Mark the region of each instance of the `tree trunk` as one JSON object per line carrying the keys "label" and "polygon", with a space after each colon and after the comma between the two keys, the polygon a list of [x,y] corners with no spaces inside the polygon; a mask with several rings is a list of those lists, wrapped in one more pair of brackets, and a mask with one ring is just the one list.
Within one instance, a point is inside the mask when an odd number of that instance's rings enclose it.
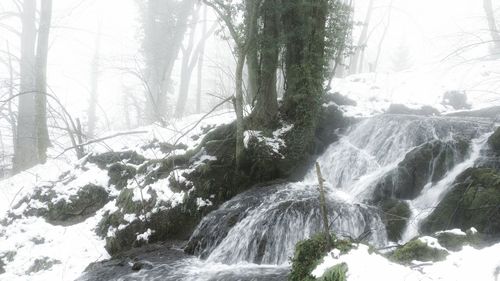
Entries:
{"label": "tree trunk", "polygon": [[381,54],[382,50],[382,47],[386,37],[390,25],[392,13],[393,0],[391,0],[391,1],[388,8],[389,10],[388,12],[387,23],[385,27],[381,38],[378,45],[376,58],[374,62],[371,66],[370,68],[370,72],[376,72]]}
{"label": "tree trunk", "polygon": [[266,0],[262,8],[263,12],[263,28],[261,40],[262,41],[260,50],[261,54],[260,86],[254,97],[255,101],[255,106],[252,113],[252,121],[254,126],[261,127],[269,127],[277,121],[278,110],[277,93],[276,87],[277,79],[277,73],[280,44],[277,38],[279,37],[279,13],[274,7],[278,4],[276,0]]}
{"label": "tree trunk", "polygon": [[[201,109],[202,87],[202,82],[204,61],[205,51],[205,39],[202,43],[200,50],[200,54],[198,59],[197,68],[197,81],[196,102],[196,112],[197,114],[201,113]],[[206,34],[207,30],[207,8],[205,7],[204,6],[203,11],[202,33],[202,34]]]}
{"label": "tree trunk", "polygon": [[36,29],[35,24],[36,0],[24,0],[23,4],[22,21],[21,49],[20,70],[20,91],[17,124],[17,133],[15,151],[13,162],[13,170],[15,174],[36,165],[38,162],[38,158],[36,138],[35,103],[35,75],[34,71],[35,61],[35,47]]}
{"label": "tree trunk", "polygon": [[98,100],[98,94],[99,72],[100,52],[101,30],[101,24],[99,24],[95,44],[94,54],[91,65],[90,82],[90,95],[88,113],[88,126],[87,137],[91,139],[95,137],[95,132],[97,120],[96,111]]}
{"label": "tree trunk", "polygon": [[173,1],[161,0],[149,0],[146,7],[147,11],[143,19],[144,23],[144,39],[143,48],[146,65],[145,78],[148,90],[146,93],[146,116],[148,123],[158,122],[164,124],[168,116],[167,103],[167,93],[171,87],[171,75],[182,44],[183,38],[188,26],[187,21],[192,12],[196,0]]}
{"label": "tree trunk", "polygon": [[36,109],[36,124],[37,146],[39,162],[41,163],[45,163],[47,158],[47,149],[50,145],[47,123],[47,100],[46,96],[47,90],[47,66],[49,42],[49,37],[51,25],[52,11],[52,0],[42,0],[41,3],[40,19],[38,33],[36,60],[35,66],[36,76],[36,81],[35,79],[37,93],[35,97]]}
{"label": "tree trunk", "polygon": [[493,47],[492,54],[495,55],[500,55],[500,34],[499,34],[496,22],[494,8],[493,10],[492,0],[483,0],[483,5],[487,18],[489,30],[494,44],[494,49]]}
{"label": "tree trunk", "polygon": [[[246,39],[249,41],[247,56],[247,71],[248,75],[247,79],[247,83],[246,100],[248,104],[253,105],[259,89],[259,62],[258,49],[259,49],[257,36],[259,32],[254,32],[251,38]],[[258,17],[256,16],[249,22],[253,27],[254,29],[258,30]],[[277,40],[277,38],[274,39]]]}
{"label": "tree trunk", "polygon": [[192,58],[194,46],[194,41],[198,19],[198,10],[193,13],[190,26],[191,31],[189,37],[187,48],[184,50],[182,60],[181,75],[180,86],[178,95],[177,104],[175,110],[175,117],[179,118],[183,116],[188,96],[192,73],[197,62],[197,58]]}
{"label": "tree trunk", "polygon": [[315,163],[315,164],[318,182],[319,188],[318,187],[319,192],[320,212],[322,217],[323,225],[323,230],[327,247],[328,250],[332,249],[332,242],[329,227],[329,222],[327,209],[325,196],[324,185],[324,180],[321,171],[320,166],[318,162]]}
{"label": "tree trunk", "polygon": [[364,53],[364,49],[366,48],[368,36],[369,25],[371,20],[374,4],[374,0],[370,0],[369,6],[363,24],[363,28],[356,47],[354,53],[350,59],[350,71],[349,69],[350,74],[354,74],[362,72],[362,65],[360,62]]}
{"label": "tree trunk", "polygon": [[235,77],[235,94],[234,105],[236,113],[236,150],[235,157],[238,168],[242,161],[244,154],[244,144],[243,139],[244,133],[243,96],[243,70],[245,63],[245,55],[243,50],[240,49],[237,63]]}

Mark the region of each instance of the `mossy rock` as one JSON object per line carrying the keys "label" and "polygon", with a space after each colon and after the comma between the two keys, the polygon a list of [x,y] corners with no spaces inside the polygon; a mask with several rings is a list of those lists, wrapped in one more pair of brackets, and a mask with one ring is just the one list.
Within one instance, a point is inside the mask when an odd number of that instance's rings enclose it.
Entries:
{"label": "mossy rock", "polygon": [[493,150],[495,154],[500,154],[500,128],[497,128],[493,134],[489,137],[488,142],[489,145]]}
{"label": "mossy rock", "polygon": [[432,116],[439,116],[440,112],[436,109],[430,106],[423,106],[419,109],[416,109],[410,108],[402,104],[391,104],[385,113],[390,114],[394,114],[411,115]]}
{"label": "mossy rock", "polygon": [[390,171],[376,186],[374,196],[376,202],[388,198],[395,198],[409,200],[416,198],[421,192],[426,184],[430,182],[436,183],[443,178],[449,170],[459,163],[463,161],[467,155],[471,144],[468,141],[459,139],[455,141],[444,142],[437,140],[426,143],[410,151],[394,170]]}
{"label": "mossy rock", "polygon": [[397,249],[390,255],[390,259],[397,263],[404,264],[409,264],[415,260],[423,262],[432,262],[441,261],[445,259],[448,254],[446,250],[434,248],[429,246],[424,242],[417,238],[407,243],[403,246]]}
{"label": "mossy rock", "polygon": [[135,177],[136,173],[136,169],[133,167],[120,163],[114,163],[109,166],[108,171],[109,180],[108,184],[113,185],[119,190],[127,186],[128,180],[132,179]]}
{"label": "mossy rock", "polygon": [[60,200],[55,203],[49,202],[47,212],[44,216],[50,223],[57,224],[75,224],[83,221],[87,218],[95,214],[96,211],[100,209],[109,202],[110,198],[108,192],[102,187],[93,184],[89,184],[81,188],[80,188],[76,195],[70,196],[68,200]]}
{"label": "mossy rock", "polygon": [[61,264],[61,261],[53,259],[51,259],[47,257],[42,257],[44,258],[39,258],[35,260],[31,266],[26,272],[26,274],[37,273],[37,272],[51,269],[54,265]]}
{"label": "mossy rock", "polygon": [[128,164],[139,165],[145,162],[147,160],[143,156],[134,151],[128,151],[116,152],[110,151],[112,152],[108,152],[97,154],[92,154],[88,156],[87,160],[91,163],[95,163],[101,169],[106,169],[111,165],[117,163]]}
{"label": "mossy rock", "polygon": [[348,267],[346,263],[342,263],[334,266],[327,270],[323,275],[323,276],[318,279],[318,281],[347,281],[347,277]]}
{"label": "mossy rock", "polygon": [[[331,250],[327,246],[327,242],[323,234],[316,234],[310,239],[299,242],[295,247],[294,255],[291,261],[292,263],[292,268],[288,280],[291,281],[303,281],[316,280],[311,274],[315,267],[320,263],[322,258]],[[332,249],[335,248],[339,249],[342,253],[346,253],[352,249],[352,244],[350,241],[342,240],[337,240],[333,234],[331,238],[333,242]]]}
{"label": "mossy rock", "polygon": [[500,176],[496,170],[484,168],[469,168],[460,175],[456,179],[452,189],[445,196],[427,219],[422,223],[421,230],[425,233],[433,233],[442,230],[457,228],[464,230],[473,227],[477,229],[480,233],[496,237],[500,237]]}
{"label": "mossy rock", "polygon": [[396,242],[400,240],[405,229],[406,229],[409,217],[411,216],[411,211],[407,202],[395,199],[385,199],[380,205],[382,212],[383,210],[384,216],[383,220],[386,227],[387,234],[389,240]]}
{"label": "mossy rock", "polygon": [[463,246],[469,244],[469,237],[466,235],[455,234],[455,233],[444,231],[446,232],[439,232],[434,235],[434,237],[438,240],[439,244],[448,250],[453,251],[458,251],[462,250]]}

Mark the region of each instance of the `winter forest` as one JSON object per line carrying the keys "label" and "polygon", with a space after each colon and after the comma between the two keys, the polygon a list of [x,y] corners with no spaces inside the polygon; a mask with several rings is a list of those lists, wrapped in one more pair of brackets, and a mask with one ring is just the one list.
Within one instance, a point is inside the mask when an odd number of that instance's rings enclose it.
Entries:
{"label": "winter forest", "polygon": [[174,281],[500,281],[500,2],[491,0],[0,0],[0,281],[32,280],[103,281],[163,280]]}

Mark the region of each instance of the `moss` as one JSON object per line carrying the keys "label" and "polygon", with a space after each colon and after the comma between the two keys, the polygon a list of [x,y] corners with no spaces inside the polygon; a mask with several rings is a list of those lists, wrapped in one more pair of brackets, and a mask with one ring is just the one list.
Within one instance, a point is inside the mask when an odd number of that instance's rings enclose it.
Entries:
{"label": "moss", "polygon": [[481,233],[492,235],[496,235],[500,234],[500,175],[495,170],[483,168],[470,168],[457,177],[452,189],[443,199],[438,205],[433,212],[423,223],[421,229],[426,233],[432,233],[437,231],[455,228],[464,229],[468,229],[474,227]]}
{"label": "moss", "polygon": [[387,235],[389,240],[397,242],[401,239],[403,233],[406,228],[411,212],[408,203],[395,199],[386,199],[381,204],[381,208],[384,213],[384,222],[386,226]]}
{"label": "moss", "polygon": [[125,151],[121,152],[108,152],[99,154],[95,154],[89,155],[87,159],[91,163],[97,164],[100,169],[105,169],[110,165],[118,162],[139,165],[145,162],[145,158],[134,151]]}
{"label": "moss", "polygon": [[136,169],[133,167],[120,163],[114,163],[109,166],[108,171],[109,180],[108,184],[111,185],[115,185],[116,188],[120,190],[121,189],[127,186],[128,180],[134,178],[136,174]]}
{"label": "moss", "polygon": [[347,264],[343,263],[334,266],[327,270],[323,275],[323,276],[318,279],[320,281],[346,281],[347,279],[347,274],[348,268]]}
{"label": "moss", "polygon": [[[321,260],[331,249],[328,249],[325,237],[323,234],[317,234],[311,238],[297,243],[292,261],[292,270],[288,279],[290,281],[296,281],[315,280],[311,273]],[[352,247],[351,241],[341,240],[337,240],[334,235],[332,235],[333,247],[339,249],[343,253],[347,253]]]}
{"label": "moss", "polygon": [[496,154],[500,154],[500,128],[498,128],[490,137],[488,140],[488,143],[492,149],[493,149]]}
{"label": "moss", "polygon": [[438,240],[439,244],[445,248],[451,251],[460,251],[464,245],[468,244],[469,242],[468,236],[464,235],[459,235],[448,232],[443,232],[441,233],[435,235],[435,236]]}
{"label": "moss", "polygon": [[441,261],[445,259],[448,254],[446,250],[439,249],[430,247],[424,242],[418,239],[414,239],[407,243],[403,246],[397,249],[390,255],[390,259],[397,263],[406,264],[410,264],[414,260],[425,262],[433,261]]}

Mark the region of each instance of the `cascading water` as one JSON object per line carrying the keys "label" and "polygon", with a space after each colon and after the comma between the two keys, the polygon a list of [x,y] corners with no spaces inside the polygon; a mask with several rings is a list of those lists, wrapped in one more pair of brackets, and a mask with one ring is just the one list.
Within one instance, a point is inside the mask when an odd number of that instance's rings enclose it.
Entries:
{"label": "cascading water", "polygon": [[[406,200],[413,209],[412,222],[405,232],[404,240],[418,233],[419,214],[438,203],[441,197],[450,187],[455,177],[465,169],[473,165],[478,156],[492,127],[491,122],[483,120],[395,115],[382,115],[361,121],[351,128],[338,142],[331,145],[318,159],[326,180],[328,209],[332,232],[342,236],[356,237],[369,233],[368,239],[370,243],[381,246],[387,243],[387,235],[383,219],[384,214],[375,203],[385,196]],[[288,262],[296,243],[321,230],[316,173],[311,168],[302,182],[278,184],[254,189],[237,196],[203,219],[189,241],[186,250],[200,258],[184,258],[167,265],[156,265],[153,270],[128,275],[118,280],[189,280],[286,280]],[[403,176],[413,176],[409,168],[425,175],[418,179],[410,178],[413,190],[407,190]],[[423,159],[425,163],[417,167],[411,166],[412,161]]]}

